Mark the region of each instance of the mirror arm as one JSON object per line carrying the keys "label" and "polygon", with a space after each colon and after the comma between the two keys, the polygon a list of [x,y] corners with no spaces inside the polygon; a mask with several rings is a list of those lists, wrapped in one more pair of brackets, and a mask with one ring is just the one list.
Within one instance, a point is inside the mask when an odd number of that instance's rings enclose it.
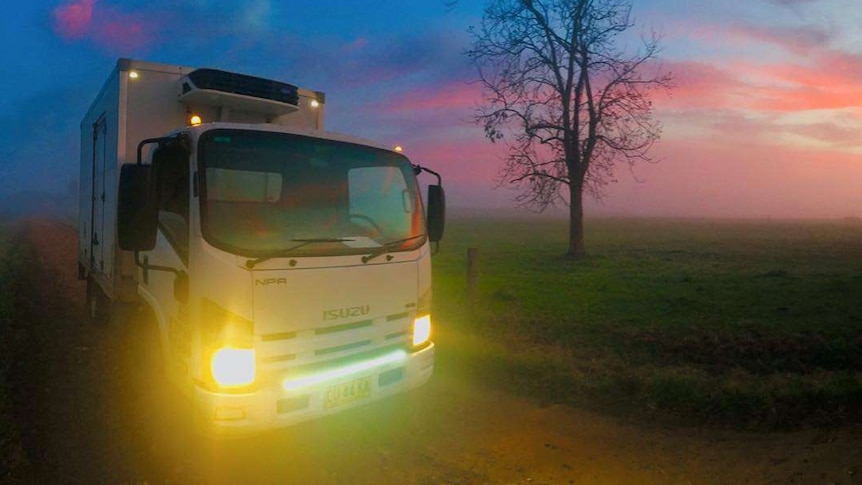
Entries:
{"label": "mirror arm", "polygon": [[134,251],[135,264],[139,267],[146,271],[151,270],[171,272],[179,276],[182,272],[181,270],[171,267],[155,265],[151,265],[146,261],[141,262],[140,257],[140,251]]}
{"label": "mirror arm", "polygon": [[414,174],[417,175],[421,174],[423,171],[431,174],[437,177],[437,185],[442,185],[442,179],[440,175],[436,172],[432,170],[417,164],[418,165],[413,165]]}
{"label": "mirror arm", "polygon": [[137,147],[137,165],[142,165],[142,155],[143,147],[148,144],[158,143],[160,145],[165,143],[176,142],[182,146],[186,153],[190,153],[191,147],[191,141],[188,134],[184,133],[178,133],[178,134],[166,137],[151,138],[142,140]]}

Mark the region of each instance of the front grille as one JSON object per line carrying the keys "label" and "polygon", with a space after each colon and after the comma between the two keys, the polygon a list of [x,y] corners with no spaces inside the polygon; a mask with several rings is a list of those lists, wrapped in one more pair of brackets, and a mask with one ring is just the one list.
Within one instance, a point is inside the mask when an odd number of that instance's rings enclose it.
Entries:
{"label": "front grille", "polygon": [[315,330],[315,334],[319,335],[323,335],[355,329],[367,327],[373,325],[374,321],[369,319],[357,322],[349,323],[333,326],[319,328]]}
{"label": "front grille", "polygon": [[411,328],[414,315],[412,312],[386,315],[328,326],[260,335],[257,344],[257,353],[261,373],[275,379],[279,379],[288,373],[303,372],[319,369],[334,367],[369,358],[397,349],[410,350]]}
{"label": "front grille", "polygon": [[332,354],[352,350],[371,345],[372,341],[370,340],[365,340],[361,341],[353,342],[347,344],[324,348],[315,350],[315,355],[318,356]]}
{"label": "front grille", "polygon": [[296,337],[296,332],[280,332],[282,333],[265,334],[260,336],[263,341],[267,341],[284,340],[291,339]]}
{"label": "front grille", "polygon": [[315,362],[302,365],[298,365],[289,369],[289,373],[299,375],[314,374],[336,369],[358,362],[373,360],[377,358],[382,357],[396,350],[404,350],[405,346],[400,344],[386,346],[332,359]]}

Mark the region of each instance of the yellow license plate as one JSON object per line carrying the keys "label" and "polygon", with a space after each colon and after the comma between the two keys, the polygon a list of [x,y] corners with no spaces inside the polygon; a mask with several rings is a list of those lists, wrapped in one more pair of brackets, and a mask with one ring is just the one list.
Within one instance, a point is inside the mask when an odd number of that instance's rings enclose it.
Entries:
{"label": "yellow license plate", "polygon": [[364,377],[359,379],[334,386],[325,391],[324,400],[324,408],[328,409],[350,403],[370,396],[371,392],[371,377]]}

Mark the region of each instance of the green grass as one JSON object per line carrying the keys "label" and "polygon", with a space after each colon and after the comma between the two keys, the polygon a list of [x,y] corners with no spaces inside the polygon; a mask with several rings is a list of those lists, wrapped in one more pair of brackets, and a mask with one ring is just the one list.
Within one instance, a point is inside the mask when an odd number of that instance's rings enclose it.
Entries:
{"label": "green grass", "polygon": [[[587,221],[588,258],[574,263],[561,258],[566,246],[566,221],[524,218],[519,220],[496,218],[451,219],[441,252],[434,257],[435,283],[434,295],[444,351],[448,342],[456,362],[480,367],[501,386],[517,388],[546,401],[573,403],[622,413],[748,427],[775,427],[837,423],[859,419],[862,387],[862,225],[843,222],[759,222],[607,219]],[[467,309],[465,276],[467,247],[480,248],[478,301]],[[476,352],[483,357],[468,364],[457,359]],[[482,342],[482,349],[464,347],[464,342]]]}

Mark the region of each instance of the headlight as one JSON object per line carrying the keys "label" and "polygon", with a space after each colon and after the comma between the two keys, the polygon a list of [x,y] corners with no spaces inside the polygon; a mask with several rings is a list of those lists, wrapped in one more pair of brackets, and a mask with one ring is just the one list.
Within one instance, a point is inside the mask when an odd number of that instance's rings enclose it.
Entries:
{"label": "headlight", "polygon": [[205,298],[202,305],[201,340],[204,349],[200,360],[205,379],[221,388],[233,388],[249,386],[254,383],[256,372],[256,363],[254,345],[254,327],[252,322],[224,308]]}
{"label": "headlight", "polygon": [[256,370],[255,353],[254,349],[245,349],[223,348],[218,350],[213,354],[211,362],[211,370],[213,378],[218,385],[225,387],[237,387],[250,385],[254,381]]}
{"label": "headlight", "polygon": [[431,319],[430,314],[415,318],[413,326],[413,346],[416,347],[424,344],[430,340],[431,334]]}

